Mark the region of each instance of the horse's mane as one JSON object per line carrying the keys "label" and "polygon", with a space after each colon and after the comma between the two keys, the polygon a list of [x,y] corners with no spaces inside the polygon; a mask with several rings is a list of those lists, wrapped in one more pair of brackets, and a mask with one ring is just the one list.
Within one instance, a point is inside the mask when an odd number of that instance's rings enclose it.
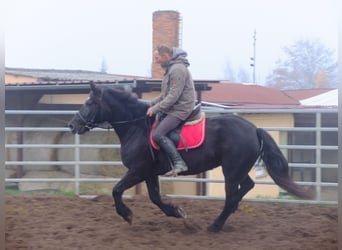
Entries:
{"label": "horse's mane", "polygon": [[108,101],[108,103],[112,103],[119,104],[128,111],[129,110],[134,116],[141,115],[146,113],[147,105],[147,103],[145,103],[139,100],[136,95],[135,95],[130,92],[123,89],[118,88],[114,88],[104,87],[103,89],[103,93],[102,97]]}

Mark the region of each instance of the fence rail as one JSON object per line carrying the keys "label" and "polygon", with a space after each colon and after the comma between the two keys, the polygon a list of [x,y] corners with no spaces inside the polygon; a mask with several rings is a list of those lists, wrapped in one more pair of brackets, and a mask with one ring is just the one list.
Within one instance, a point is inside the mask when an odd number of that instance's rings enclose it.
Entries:
{"label": "fence rail", "polygon": [[[316,159],[316,163],[289,163],[290,168],[315,169],[316,179],[314,182],[297,182],[301,185],[310,185],[315,186],[318,193],[317,199],[312,201],[306,201],[309,203],[316,203],[337,204],[337,201],[322,201],[320,194],[322,187],[330,187],[337,188],[339,183],[322,182],[322,169],[327,168],[335,169],[338,168],[338,164],[323,164],[321,161],[321,150],[338,150],[338,146],[333,146],[321,145],[320,137],[322,132],[336,132],[339,130],[334,127],[321,127],[322,113],[337,113],[337,110],[326,109],[292,110],[287,109],[285,110],[248,110],[217,109],[205,111],[208,113],[217,113],[221,114],[226,113],[242,114],[267,113],[315,113],[317,122],[315,127],[297,127],[293,128],[285,127],[262,127],[268,131],[274,131],[287,132],[292,131],[305,132],[310,131],[316,133],[316,145],[278,145],[283,150],[295,149],[308,150],[316,150],[317,155]],[[74,166],[74,178],[6,178],[6,183],[20,183],[49,182],[73,182],[75,185],[75,193],[79,194],[80,182],[118,182],[121,178],[80,178],[80,167],[84,165],[100,165],[113,166],[122,165],[122,161],[80,161],[80,149],[96,148],[99,149],[120,149],[120,145],[116,144],[81,144],[79,135],[74,135],[75,139],[73,144],[50,144],[46,143],[42,144],[6,144],[5,149],[42,149],[40,148],[70,149],[74,149],[74,161],[5,161],[7,167],[20,165],[25,166],[58,165]],[[70,130],[67,127],[6,127],[4,132],[65,132]],[[73,115],[77,111],[58,111],[6,110],[5,115],[47,115],[51,116],[66,115]],[[160,181],[207,183],[224,183],[224,179],[192,178],[173,178],[161,177]],[[254,180],[256,184],[274,185],[273,181]],[[201,195],[196,197],[201,199],[204,198],[211,199],[214,197]],[[101,132],[107,130],[99,129],[94,129],[95,132]],[[293,199],[284,199],[281,201],[293,202]],[[183,197],[193,197],[191,194]],[[180,197],[176,195],[169,195],[173,197]],[[266,199],[272,202],[273,199]],[[299,203],[304,201],[295,201]],[[220,197],[215,198],[220,199]]]}

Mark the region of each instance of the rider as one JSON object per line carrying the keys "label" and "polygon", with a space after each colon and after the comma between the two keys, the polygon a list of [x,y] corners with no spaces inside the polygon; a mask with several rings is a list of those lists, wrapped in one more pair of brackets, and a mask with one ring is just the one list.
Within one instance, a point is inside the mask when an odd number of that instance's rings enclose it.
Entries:
{"label": "rider", "polygon": [[165,71],[161,87],[161,92],[159,96],[151,102],[151,107],[148,108],[147,113],[148,117],[158,113],[158,124],[152,132],[152,138],[158,145],[168,156],[171,160],[173,165],[173,169],[165,174],[167,176],[177,176],[178,173],[188,170],[187,166],[180,155],[172,141],[167,136],[168,133],[174,129],[190,115],[195,105],[195,89],[191,74],[188,69],[189,63],[187,59],[187,53],[183,50],[179,48],[170,48],[164,45],[160,45],[154,52],[155,60]]}

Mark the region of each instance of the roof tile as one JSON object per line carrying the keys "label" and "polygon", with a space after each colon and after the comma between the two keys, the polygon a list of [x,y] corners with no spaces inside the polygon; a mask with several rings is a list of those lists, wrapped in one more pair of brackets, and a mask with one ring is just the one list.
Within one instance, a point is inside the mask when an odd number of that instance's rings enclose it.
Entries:
{"label": "roof tile", "polygon": [[236,84],[232,83],[216,83],[208,85],[212,87],[212,91],[207,91],[202,93],[203,100],[210,102],[213,102],[238,105],[239,104],[253,104],[276,105],[299,105],[298,101],[288,96],[281,91],[277,89],[262,86],[258,85]]}
{"label": "roof tile", "polygon": [[305,99],[309,98],[325,93],[332,90],[327,88],[328,89],[306,89],[288,90],[284,90],[283,92],[287,95],[299,101]]}

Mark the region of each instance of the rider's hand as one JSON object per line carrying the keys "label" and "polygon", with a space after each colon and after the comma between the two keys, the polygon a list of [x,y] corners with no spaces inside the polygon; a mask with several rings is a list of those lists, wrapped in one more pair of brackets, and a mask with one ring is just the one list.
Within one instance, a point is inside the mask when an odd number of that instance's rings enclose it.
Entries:
{"label": "rider's hand", "polygon": [[146,114],[151,117],[153,114],[152,107],[149,107]]}

